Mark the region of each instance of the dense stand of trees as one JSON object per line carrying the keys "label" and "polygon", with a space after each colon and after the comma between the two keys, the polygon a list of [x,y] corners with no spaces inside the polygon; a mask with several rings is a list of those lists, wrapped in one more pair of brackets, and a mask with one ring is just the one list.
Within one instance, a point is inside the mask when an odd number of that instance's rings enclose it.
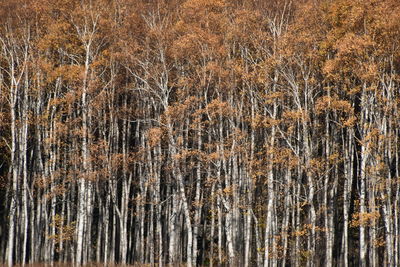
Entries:
{"label": "dense stand of trees", "polygon": [[400,266],[400,85],[400,3],[396,0],[307,0],[301,1],[157,0],[11,0],[0,2],[0,259],[5,264],[60,261],[81,264],[89,262],[171,265],[182,263],[192,266],[396,266]]}

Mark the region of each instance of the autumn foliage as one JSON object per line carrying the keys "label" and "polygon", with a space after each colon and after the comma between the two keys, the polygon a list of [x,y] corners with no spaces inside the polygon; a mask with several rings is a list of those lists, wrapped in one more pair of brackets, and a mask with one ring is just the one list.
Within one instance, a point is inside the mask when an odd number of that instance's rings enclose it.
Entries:
{"label": "autumn foliage", "polygon": [[89,263],[154,266],[337,266],[400,266],[400,75],[400,2],[396,0],[282,0],[264,1],[194,0],[55,0],[12,0],[0,2],[0,262],[8,265],[52,262],[82,265]]}

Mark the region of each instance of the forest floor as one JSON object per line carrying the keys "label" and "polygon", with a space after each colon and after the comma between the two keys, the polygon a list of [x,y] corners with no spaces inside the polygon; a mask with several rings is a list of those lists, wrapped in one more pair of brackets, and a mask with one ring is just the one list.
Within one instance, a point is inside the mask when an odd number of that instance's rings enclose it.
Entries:
{"label": "forest floor", "polygon": [[[72,267],[75,265],[72,263],[59,263],[53,262],[55,263],[37,263],[33,264],[17,265],[13,266],[16,267],[23,267],[21,266],[28,267]],[[135,265],[131,265],[125,264],[127,265],[114,264],[94,263],[89,263],[81,266],[86,267],[106,267],[104,266],[111,267],[146,267],[151,265],[141,265],[137,264]]]}
{"label": "forest floor", "polygon": [[[85,267],[149,267],[152,265],[148,264],[134,264],[136,265],[127,264],[123,265],[119,264],[115,264],[107,263],[108,264],[100,263],[89,263],[82,266]],[[14,265],[14,267],[23,267],[21,266],[28,267],[71,267],[75,266],[71,263],[59,263],[53,262],[55,263],[38,263],[32,264],[18,265]],[[181,265],[174,265],[174,267],[187,266],[183,264],[179,264]],[[163,265],[167,267],[169,266],[167,265]]]}

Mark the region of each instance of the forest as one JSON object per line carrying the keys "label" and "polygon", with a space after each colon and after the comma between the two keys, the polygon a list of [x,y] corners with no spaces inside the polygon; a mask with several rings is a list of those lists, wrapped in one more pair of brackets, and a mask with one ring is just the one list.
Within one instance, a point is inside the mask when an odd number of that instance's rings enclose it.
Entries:
{"label": "forest", "polygon": [[66,263],[78,266],[93,263],[144,266],[264,266],[345,266],[400,266],[400,0],[51,0],[0,0],[0,265],[9,266],[39,263]]}

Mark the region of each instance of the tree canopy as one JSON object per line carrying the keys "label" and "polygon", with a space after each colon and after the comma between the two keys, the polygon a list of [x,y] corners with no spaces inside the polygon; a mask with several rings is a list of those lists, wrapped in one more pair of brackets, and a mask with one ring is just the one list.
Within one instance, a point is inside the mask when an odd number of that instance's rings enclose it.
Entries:
{"label": "tree canopy", "polygon": [[34,0],[0,1],[0,261],[7,265],[47,262],[71,262],[79,266],[90,262],[168,266],[183,264],[191,266],[400,266],[400,260],[400,75],[400,2],[396,0],[275,0],[271,1],[189,0]]}

